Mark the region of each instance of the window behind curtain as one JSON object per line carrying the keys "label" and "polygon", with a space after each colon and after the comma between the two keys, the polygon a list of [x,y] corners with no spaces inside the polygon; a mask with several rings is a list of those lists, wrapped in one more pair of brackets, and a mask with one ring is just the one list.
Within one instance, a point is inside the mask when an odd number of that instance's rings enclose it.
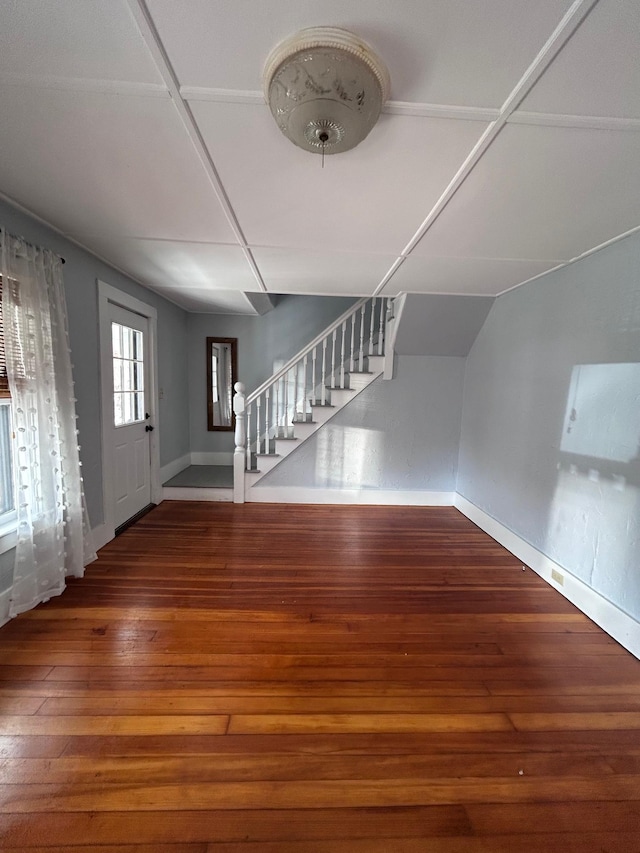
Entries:
{"label": "window behind curtain", "polygon": [[14,482],[13,471],[13,442],[11,418],[10,395],[6,364],[3,315],[2,310],[2,289],[3,283],[2,276],[0,276],[0,525],[8,519],[8,514],[14,512],[15,508]]}

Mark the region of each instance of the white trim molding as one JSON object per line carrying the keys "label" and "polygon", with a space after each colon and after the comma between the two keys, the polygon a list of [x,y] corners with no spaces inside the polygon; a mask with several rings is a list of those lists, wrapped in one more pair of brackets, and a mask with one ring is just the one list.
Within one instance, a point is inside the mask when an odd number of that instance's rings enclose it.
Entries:
{"label": "white trim molding", "polygon": [[11,617],[9,615],[10,606],[11,588],[0,593],[0,627],[9,622]]}
{"label": "white trim molding", "polygon": [[200,465],[233,466],[234,451],[226,451],[224,452],[191,452],[190,457],[190,464],[195,466]]}
{"label": "white trim molding", "polygon": [[195,501],[218,502],[233,502],[233,489],[220,487],[188,487],[163,487],[163,500],[174,501]]}
{"label": "white trim molding", "polygon": [[111,352],[111,338],[108,311],[109,304],[116,305],[147,318],[149,322],[149,344],[151,357],[150,372],[150,395],[146,401],[154,428],[150,435],[151,502],[157,504],[162,501],[162,488],[160,479],[158,399],[157,312],[156,308],[98,279],[98,313],[100,352],[101,414],[102,468],[103,492],[103,510],[106,542],[113,538],[115,527],[114,518],[113,473],[111,446],[107,438],[111,429],[110,414],[110,404],[112,389],[103,381],[104,377],[109,376]]}
{"label": "white trim molding", "polygon": [[395,357],[395,343],[400,322],[406,302],[407,294],[403,292],[398,294],[395,298],[390,298],[392,306],[392,318],[387,320],[386,329],[385,352],[383,380],[392,380],[394,375]]}
{"label": "white trim molding", "polygon": [[14,510],[10,515],[11,520],[0,527],[0,555],[15,548],[17,544],[17,523],[16,514]]}
{"label": "white trim molding", "polygon": [[518,111],[509,116],[508,123],[538,126],[565,127],[569,128],[640,132],[640,120],[629,118],[620,118],[605,116],[590,116],[580,115],[539,113],[523,111]]}
{"label": "white trim molding", "polygon": [[256,486],[246,491],[245,502],[259,502],[303,504],[382,505],[409,506],[454,506],[455,492],[411,490],[349,489],[313,488],[289,486]]}
{"label": "white trim molding", "polygon": [[512,531],[462,496],[457,493],[454,505],[460,512],[535,572],[633,655],[640,659],[640,623],[633,618]]}
{"label": "white trim molding", "polygon": [[234,455],[232,451],[226,452],[192,452],[175,459],[160,468],[160,482],[163,484],[177,475],[190,466],[202,466],[206,465],[215,466],[232,466]]}
{"label": "white trim molding", "polygon": [[160,482],[163,484],[174,477],[182,471],[189,467],[192,463],[191,458],[191,454],[186,454],[181,457],[175,459],[160,468]]}
{"label": "white trim molding", "polygon": [[112,532],[105,523],[92,528],[92,535],[94,550],[98,551],[114,538]]}

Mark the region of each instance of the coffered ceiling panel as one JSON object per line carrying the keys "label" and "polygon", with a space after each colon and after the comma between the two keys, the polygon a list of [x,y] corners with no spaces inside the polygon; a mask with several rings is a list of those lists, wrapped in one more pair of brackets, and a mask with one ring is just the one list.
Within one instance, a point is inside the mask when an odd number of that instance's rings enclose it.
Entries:
{"label": "coffered ceiling panel", "polygon": [[191,106],[250,245],[285,246],[296,248],[399,254],[428,208],[434,203],[487,125],[482,122],[383,115],[372,133],[357,148],[339,155],[327,156],[322,170],[321,158],[296,148],[280,133],[266,106],[193,102]]}
{"label": "coffered ceiling panel", "polygon": [[120,238],[74,233],[72,237],[102,256],[109,258],[120,267],[155,290],[167,288],[167,282],[176,287],[176,301],[180,302],[185,288],[208,289],[212,291],[256,291],[261,289],[240,246],[159,240]]}
{"label": "coffered ceiling panel", "polygon": [[640,119],[640,2],[636,0],[601,0],[521,106],[522,110],[593,116],[608,116]]}
{"label": "coffered ceiling panel", "polygon": [[569,0],[486,0],[477,3],[466,0],[333,0],[272,0],[268,3],[251,0],[180,0],[148,0],[148,5],[182,85],[245,90],[260,90],[263,64],[271,49],[285,37],[305,27],[332,25],[352,30],[371,43],[385,60],[391,73],[392,97],[397,100],[484,107],[500,106],[570,5]]}
{"label": "coffered ceiling panel", "polygon": [[157,84],[163,82],[125,0],[54,0],[0,0],[0,73],[44,77],[90,78],[96,80],[123,81]]}
{"label": "coffered ceiling panel", "polygon": [[429,257],[412,253],[402,264],[383,291],[383,295],[394,296],[401,292],[426,293],[469,294],[496,295],[501,292],[558,265],[559,261],[529,261],[468,257]]}
{"label": "coffered ceiling panel", "polygon": [[[244,293],[343,294],[400,293],[497,294],[640,226],[640,0],[445,0],[179,0],[0,0],[0,191],[146,285],[191,310],[254,311]],[[319,25],[344,27],[372,43],[391,71],[391,99],[369,136],[351,151],[322,159],[294,147],[279,131],[261,95],[262,69],[271,49],[299,29]]]}
{"label": "coffered ceiling panel", "polygon": [[508,125],[488,151],[417,247],[415,253],[427,257],[454,256],[505,258],[527,260],[570,259],[638,225],[640,218],[640,132]]}
{"label": "coffered ceiling panel", "polygon": [[232,314],[257,315],[258,313],[249,301],[245,293],[237,290],[215,290],[213,298],[211,289],[207,286],[199,287],[183,287],[177,288],[173,287],[159,287],[153,288],[156,292],[172,301],[189,312],[202,313],[212,313],[212,297],[215,301],[215,314]]}
{"label": "coffered ceiling panel", "polygon": [[254,247],[252,251],[269,291],[273,293],[291,293],[328,294],[371,295],[386,271],[396,259],[392,256],[337,253],[330,250],[319,252],[303,251],[280,248],[268,248]]}
{"label": "coffered ceiling panel", "polygon": [[169,98],[164,99],[56,91],[10,86],[0,90],[0,115],[12,119],[0,121],[0,185],[2,190],[65,232],[193,240],[233,243],[235,238]]}

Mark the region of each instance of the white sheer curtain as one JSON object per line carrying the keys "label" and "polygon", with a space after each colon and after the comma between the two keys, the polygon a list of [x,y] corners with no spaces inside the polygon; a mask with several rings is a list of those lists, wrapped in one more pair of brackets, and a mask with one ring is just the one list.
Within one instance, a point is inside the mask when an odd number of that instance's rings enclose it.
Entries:
{"label": "white sheer curtain", "polygon": [[0,233],[2,252],[2,304],[8,380],[11,393],[15,448],[17,527],[16,557],[9,615],[14,616],[62,592],[66,576],[82,577],[85,565],[95,559],[84,498],[77,441],[75,403],[68,337],[67,319],[60,259],[51,252],[28,244],[20,238],[7,234],[3,229]]}

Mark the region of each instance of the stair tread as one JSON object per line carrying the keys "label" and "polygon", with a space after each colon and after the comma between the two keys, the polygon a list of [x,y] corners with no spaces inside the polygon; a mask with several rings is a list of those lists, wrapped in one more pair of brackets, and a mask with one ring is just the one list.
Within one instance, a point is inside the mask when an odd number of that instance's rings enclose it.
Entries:
{"label": "stair tread", "polygon": [[302,420],[293,420],[291,423],[294,425],[303,425],[308,424],[310,425],[318,423],[316,421]]}
{"label": "stair tread", "polygon": [[277,441],[296,441],[300,440],[297,437],[293,436],[279,436],[274,439]]}
{"label": "stair tread", "polygon": [[255,455],[258,457],[271,457],[275,458],[280,456],[280,454],[276,453],[256,453]]}

